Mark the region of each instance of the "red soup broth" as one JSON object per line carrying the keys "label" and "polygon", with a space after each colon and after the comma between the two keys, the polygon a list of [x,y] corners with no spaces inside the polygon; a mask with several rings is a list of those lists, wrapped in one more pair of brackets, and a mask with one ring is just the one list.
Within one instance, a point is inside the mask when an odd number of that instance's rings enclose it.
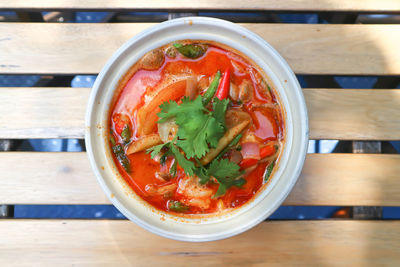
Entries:
{"label": "red soup broth", "polygon": [[[178,82],[181,77],[191,75],[199,78],[199,85],[203,82],[208,85],[217,71],[230,70],[230,79],[232,83],[239,85],[245,80],[250,81],[251,93],[251,100],[244,103],[237,101],[232,101],[232,108],[240,108],[250,115],[252,122],[242,133],[247,139],[258,143],[260,147],[274,143],[277,150],[273,158],[268,158],[245,170],[244,178],[247,182],[241,187],[232,187],[227,190],[226,194],[218,198],[212,198],[218,188],[217,183],[209,183],[205,186],[212,194],[207,196],[206,205],[192,206],[186,196],[180,192],[179,187],[183,180],[188,178],[181,167],[177,167],[176,176],[169,180],[158,179],[157,173],[162,172],[173,164],[174,158],[168,158],[163,166],[158,160],[151,159],[150,154],[143,151],[127,155],[130,163],[130,174],[125,170],[113,153],[113,158],[119,172],[132,189],[144,200],[159,210],[171,212],[168,208],[169,201],[179,201],[190,205],[184,214],[208,214],[239,207],[252,199],[266,182],[264,178],[267,166],[273,161],[277,161],[284,139],[284,122],[282,118],[282,109],[278,100],[267,80],[258,67],[236,51],[224,45],[212,42],[207,42],[207,50],[204,55],[196,59],[188,59],[177,52],[174,58],[166,56],[160,68],[152,70],[141,68],[140,64],[136,63],[121,80],[110,112],[109,125],[112,135],[117,143],[122,144],[121,134],[124,125],[129,125],[131,132],[131,142],[137,141],[141,134],[139,130],[146,121],[140,118],[140,110],[156,96],[169,84]],[[178,88],[175,95],[171,95],[169,99],[178,101],[185,95],[184,90]],[[163,194],[151,194],[154,188],[178,188]],[[157,126],[150,129],[151,133],[157,133]],[[161,110],[157,106],[151,112],[156,113]],[[164,52],[168,46],[160,47]],[[204,94],[204,87],[199,94]]]}

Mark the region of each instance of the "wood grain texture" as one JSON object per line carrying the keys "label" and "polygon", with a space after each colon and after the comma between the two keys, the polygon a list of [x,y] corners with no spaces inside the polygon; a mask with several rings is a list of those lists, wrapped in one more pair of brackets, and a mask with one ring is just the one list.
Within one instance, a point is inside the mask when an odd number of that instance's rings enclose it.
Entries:
{"label": "wood grain texture", "polygon": [[111,1],[105,0],[88,0],[84,1],[72,0],[67,1],[63,0],[15,0],[11,1],[2,1],[0,4],[0,9],[25,10],[107,10],[117,11],[138,10],[201,10],[260,10],[305,11],[332,11],[377,12],[396,12],[400,11],[400,3],[396,0],[383,0],[379,1],[371,0],[365,0],[361,1],[357,0],[288,0],[283,1],[279,0],[250,0],[245,2],[238,0],[222,1],[198,0],[183,4],[178,0],[171,0],[167,1],[161,0],[144,1],[136,0],[115,0]]}
{"label": "wood grain texture", "polygon": [[2,99],[2,105],[0,105],[0,112],[7,115],[0,116],[0,138],[31,138],[73,138],[75,137],[84,138],[84,122],[85,112],[90,92],[90,88],[36,88],[0,88],[0,95]]}
{"label": "wood grain texture", "polygon": [[59,220],[0,220],[0,265],[5,266],[154,266],[311,266],[398,266],[400,262],[400,221],[282,221],[264,222],[245,233],[225,240],[205,243],[191,243],[169,240],[150,233],[129,221]]}
{"label": "wood grain texture", "polygon": [[[400,25],[338,25],[316,24],[245,24],[244,26],[258,34],[276,48],[288,62],[294,71],[299,74],[387,75],[400,75],[400,51],[397,44],[400,43]],[[2,23],[0,27],[0,74],[91,74],[98,73],[109,58],[123,43],[138,33],[154,24],[142,23],[82,24]]]}
{"label": "wood grain texture", "polygon": [[[296,185],[284,204],[289,205],[341,205],[345,206],[364,205],[400,206],[400,155],[353,154],[308,154],[304,169]],[[0,189],[0,204],[110,204],[93,175],[85,153],[4,152],[0,155],[1,184]]]}
{"label": "wood grain texture", "polygon": [[[303,89],[308,109],[311,139],[371,140],[400,140],[400,90],[396,89],[391,90],[333,89]],[[0,107],[0,114],[8,114],[0,117],[0,138],[84,138],[84,123],[85,111],[90,92],[90,88],[35,88],[0,88],[0,95],[3,101]]]}

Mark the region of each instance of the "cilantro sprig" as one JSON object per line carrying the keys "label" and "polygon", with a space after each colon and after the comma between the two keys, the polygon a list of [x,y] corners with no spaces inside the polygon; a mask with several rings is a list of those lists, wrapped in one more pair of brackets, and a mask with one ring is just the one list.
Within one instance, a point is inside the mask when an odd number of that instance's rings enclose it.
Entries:
{"label": "cilantro sprig", "polygon": [[164,122],[170,118],[174,117],[178,128],[176,145],[181,148],[188,158],[201,158],[212,148],[216,147],[220,138],[224,135],[226,129],[225,122],[225,113],[230,100],[225,99],[221,101],[215,98],[213,113],[206,109],[203,104],[201,96],[192,101],[187,97],[184,97],[181,104],[179,105],[174,101],[166,102],[161,105],[160,104],[161,112],[157,114],[161,119],[157,122],[160,123]]}
{"label": "cilantro sprig", "polygon": [[[211,181],[217,181],[219,186],[214,198],[217,198],[225,194],[227,189],[233,186],[241,187],[246,182],[244,178],[239,178],[242,174],[239,165],[226,159],[221,159],[222,152],[210,163],[204,166],[200,163],[200,159],[208,153],[211,148],[217,147],[219,141],[226,132],[225,114],[230,102],[229,99],[220,100],[214,97],[211,110],[207,109],[208,105],[208,101],[204,101],[203,97],[199,96],[194,101],[184,96],[181,105],[174,101],[164,102],[160,107],[161,111],[157,114],[160,119],[157,123],[162,123],[171,118],[175,118],[175,122],[178,126],[178,130],[174,140],[160,145],[155,146],[148,150],[153,158],[157,155],[163,154],[162,158],[164,162],[167,156],[172,156],[176,159],[171,172],[176,173],[176,162],[181,166],[186,174],[190,176],[197,175],[201,184],[205,184]],[[223,151],[225,155],[227,150],[236,145],[241,137],[239,134]]]}

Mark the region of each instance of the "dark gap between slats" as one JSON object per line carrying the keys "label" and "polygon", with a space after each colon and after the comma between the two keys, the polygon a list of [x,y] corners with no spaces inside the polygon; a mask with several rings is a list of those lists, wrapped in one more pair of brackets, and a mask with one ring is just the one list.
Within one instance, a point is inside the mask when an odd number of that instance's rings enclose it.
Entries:
{"label": "dark gap between slats", "polygon": [[[13,218],[24,219],[30,218],[45,219],[62,219],[66,218],[73,219],[125,219],[127,218],[112,205],[15,205]],[[280,206],[267,220],[313,220],[335,218],[352,218],[352,207],[320,206]],[[400,207],[382,207],[382,219],[400,219]]]}

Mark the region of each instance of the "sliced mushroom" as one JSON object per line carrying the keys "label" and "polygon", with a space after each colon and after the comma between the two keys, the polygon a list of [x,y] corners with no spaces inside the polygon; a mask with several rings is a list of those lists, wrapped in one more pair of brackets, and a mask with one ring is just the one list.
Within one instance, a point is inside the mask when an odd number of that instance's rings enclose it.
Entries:
{"label": "sliced mushroom", "polygon": [[162,181],[168,181],[172,179],[174,177],[168,172],[156,172],[155,175],[156,178]]}
{"label": "sliced mushroom", "polygon": [[226,111],[225,118],[227,128],[231,128],[240,123],[247,120],[251,121],[251,119],[250,115],[246,112],[242,111],[238,109],[230,109]]}
{"label": "sliced mushroom", "polygon": [[237,61],[231,60],[231,63],[235,71],[236,71],[242,74],[246,73],[246,71],[244,67],[239,63],[235,62]]}
{"label": "sliced mushroom", "polygon": [[172,194],[177,188],[177,186],[174,182],[173,184],[157,186],[157,185],[150,184],[146,185],[145,190],[149,195],[159,195]]}
{"label": "sliced mushroom", "polygon": [[244,103],[245,103],[251,100],[253,96],[253,86],[250,80],[243,80],[241,84],[239,86],[239,99]]}
{"label": "sliced mushroom", "polygon": [[155,49],[145,54],[142,58],[140,62],[141,66],[142,69],[149,70],[154,70],[159,69],[162,65],[164,61],[164,54],[162,50],[160,49]]}
{"label": "sliced mushroom", "polygon": [[239,97],[239,87],[235,84],[231,82],[230,85],[230,91],[229,93],[232,100],[237,101],[238,101]]}
{"label": "sliced mushroom", "polygon": [[177,54],[177,53],[176,49],[172,46],[170,46],[165,50],[165,54],[170,58],[175,58]]}

